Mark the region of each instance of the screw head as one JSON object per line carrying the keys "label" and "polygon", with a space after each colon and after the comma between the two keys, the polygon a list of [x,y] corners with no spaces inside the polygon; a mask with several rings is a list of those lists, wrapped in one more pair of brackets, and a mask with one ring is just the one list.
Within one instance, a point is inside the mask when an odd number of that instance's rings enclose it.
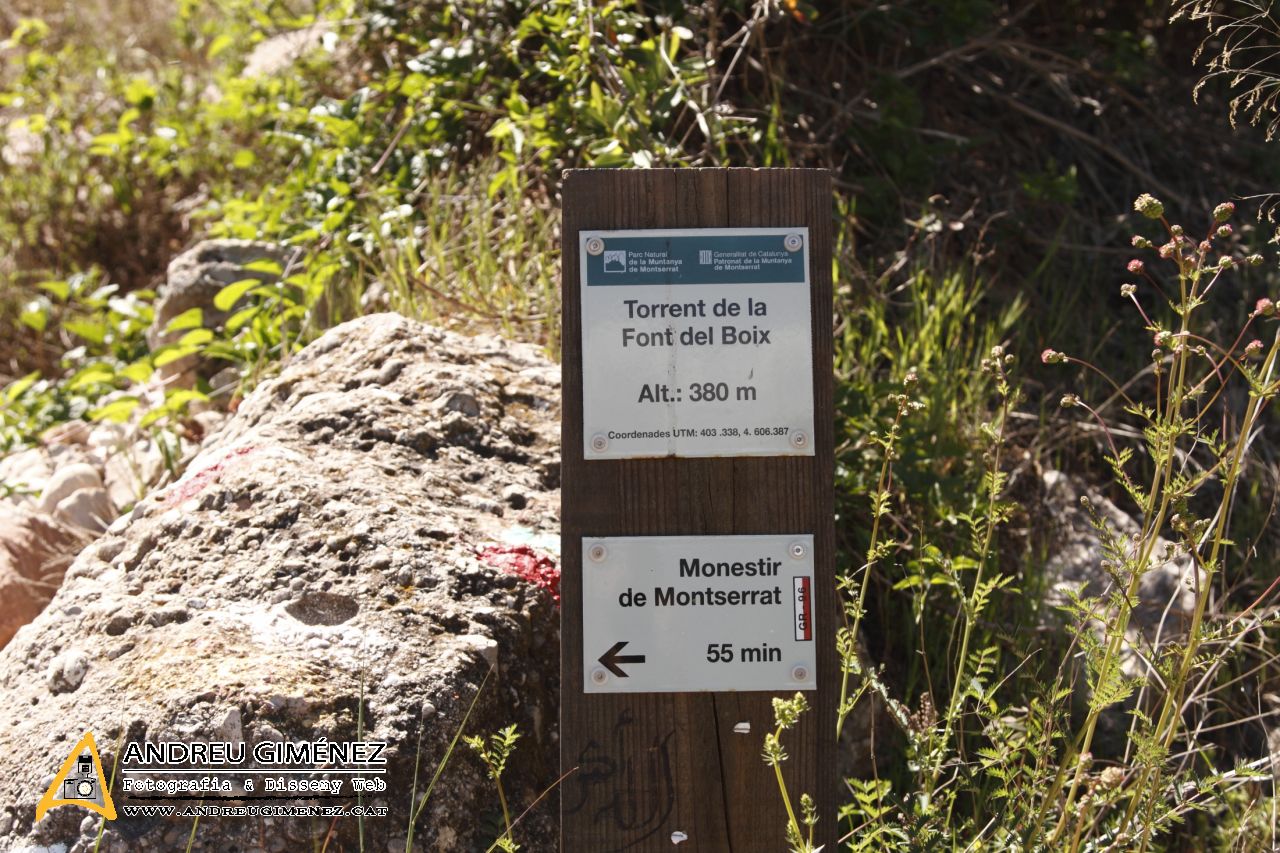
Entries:
{"label": "screw head", "polygon": [[800,430],[796,430],[790,433],[790,444],[797,449],[802,449],[808,446],[809,439],[806,433]]}
{"label": "screw head", "polygon": [[602,254],[604,250],[604,241],[598,237],[592,237],[587,240],[585,244],[588,254],[597,256]]}
{"label": "screw head", "polygon": [[588,558],[594,562],[603,562],[606,558],[608,553],[606,547],[600,543],[593,543],[588,550]]}
{"label": "screw head", "polygon": [[793,252],[799,251],[803,246],[804,242],[802,236],[798,234],[788,234],[784,239],[784,246],[788,251]]}
{"label": "screw head", "polygon": [[788,551],[791,557],[798,560],[804,558],[807,553],[807,549],[804,543],[800,542],[795,542],[790,544]]}
{"label": "screw head", "polygon": [[603,452],[608,448],[608,438],[603,434],[594,434],[590,440],[590,446],[592,450],[598,453]]}
{"label": "screw head", "polygon": [[791,676],[794,681],[801,682],[807,681],[809,677],[809,672],[806,666],[798,665],[791,670]]}
{"label": "screw head", "polygon": [[609,678],[607,671],[602,668],[597,668],[592,671],[590,676],[593,683],[600,685],[604,684]]}

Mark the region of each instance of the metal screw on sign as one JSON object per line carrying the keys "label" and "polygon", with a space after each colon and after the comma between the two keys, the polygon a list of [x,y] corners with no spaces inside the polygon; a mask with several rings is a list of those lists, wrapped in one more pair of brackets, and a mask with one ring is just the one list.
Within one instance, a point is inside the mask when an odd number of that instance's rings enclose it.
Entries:
{"label": "metal screw on sign", "polygon": [[806,546],[800,542],[794,542],[789,547],[789,554],[794,559],[803,559],[807,552]]}
{"label": "metal screw on sign", "polygon": [[809,439],[805,431],[797,430],[790,433],[790,444],[797,449],[802,449],[808,446]]}
{"label": "metal screw on sign", "polygon": [[603,253],[604,249],[604,241],[598,237],[591,237],[586,242],[586,251],[591,255],[599,255]]}
{"label": "metal screw on sign", "polygon": [[809,674],[808,669],[804,666],[795,666],[791,673],[792,679],[798,682],[803,682],[808,680]]}
{"label": "metal screw on sign", "polygon": [[597,668],[592,671],[591,676],[591,680],[598,685],[604,684],[608,679],[608,674],[603,668]]}
{"label": "metal screw on sign", "polygon": [[588,557],[594,562],[603,562],[606,558],[608,553],[606,548],[603,544],[595,543],[588,550]]}
{"label": "metal screw on sign", "polygon": [[797,234],[789,234],[784,239],[784,246],[788,251],[795,252],[800,250],[803,246],[803,239],[801,235]]}
{"label": "metal screw on sign", "polygon": [[604,452],[608,446],[608,439],[602,434],[597,434],[592,437],[590,443],[591,449],[596,452]]}

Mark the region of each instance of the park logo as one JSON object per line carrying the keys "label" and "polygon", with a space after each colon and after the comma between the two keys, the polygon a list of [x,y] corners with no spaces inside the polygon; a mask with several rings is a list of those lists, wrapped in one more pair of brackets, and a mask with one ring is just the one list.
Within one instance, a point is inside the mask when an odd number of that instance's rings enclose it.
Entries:
{"label": "park logo", "polygon": [[627,254],[626,250],[610,250],[603,253],[603,268],[606,273],[625,273],[627,270]]}
{"label": "park logo", "polygon": [[107,820],[115,820],[116,813],[105,777],[94,738],[91,732],[86,731],[83,737],[72,749],[49,787],[42,796],[36,808],[36,821],[40,821],[49,809],[64,805],[74,805],[84,807],[101,815]]}

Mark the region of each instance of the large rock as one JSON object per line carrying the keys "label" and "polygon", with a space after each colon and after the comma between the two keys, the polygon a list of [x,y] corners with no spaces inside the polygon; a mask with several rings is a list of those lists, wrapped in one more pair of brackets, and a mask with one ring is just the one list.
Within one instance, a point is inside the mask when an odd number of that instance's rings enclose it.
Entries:
{"label": "large rock", "polygon": [[[100,819],[77,806],[61,806],[33,825],[36,801],[84,730],[93,731],[109,774],[123,741],[226,740],[253,745],[267,741],[374,739],[388,742],[387,791],[364,799],[390,813],[358,823],[352,818],[201,818],[192,850],[322,850],[339,850],[402,850],[412,824],[415,850],[468,851],[487,848],[501,822],[496,793],[477,758],[460,743],[415,823],[407,812],[416,771],[418,796],[445,759],[456,732],[487,733],[514,722],[522,734],[503,782],[513,809],[521,813],[557,776],[558,612],[548,592],[484,562],[504,545],[542,541],[558,528],[558,369],[529,347],[453,335],[391,315],[376,315],[333,329],[293,359],[281,376],[260,386],[172,486],[147,497],[77,558],[51,605],[0,652],[0,848],[91,850]],[[106,826],[102,851],[183,850],[193,819],[126,816],[123,806],[146,803],[125,794],[118,779],[112,791],[120,817]],[[516,830],[526,850],[554,850],[555,796],[548,796]],[[354,801],[302,799],[290,802],[349,805]]]}

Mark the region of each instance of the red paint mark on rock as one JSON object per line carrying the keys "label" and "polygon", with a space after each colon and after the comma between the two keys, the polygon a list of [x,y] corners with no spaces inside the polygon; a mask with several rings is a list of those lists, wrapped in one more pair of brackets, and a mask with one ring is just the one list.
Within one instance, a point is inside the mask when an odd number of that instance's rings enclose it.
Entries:
{"label": "red paint mark on rock", "polygon": [[224,473],[240,459],[256,451],[259,448],[252,446],[243,446],[230,451],[224,458],[175,484],[163,501],[163,506],[173,506],[184,502],[218,481]]}
{"label": "red paint mark on rock", "polygon": [[560,583],[561,573],[558,564],[549,556],[526,545],[506,546],[493,545],[480,549],[478,553],[479,558],[487,564],[504,572],[521,578],[546,590],[558,605],[560,601]]}

